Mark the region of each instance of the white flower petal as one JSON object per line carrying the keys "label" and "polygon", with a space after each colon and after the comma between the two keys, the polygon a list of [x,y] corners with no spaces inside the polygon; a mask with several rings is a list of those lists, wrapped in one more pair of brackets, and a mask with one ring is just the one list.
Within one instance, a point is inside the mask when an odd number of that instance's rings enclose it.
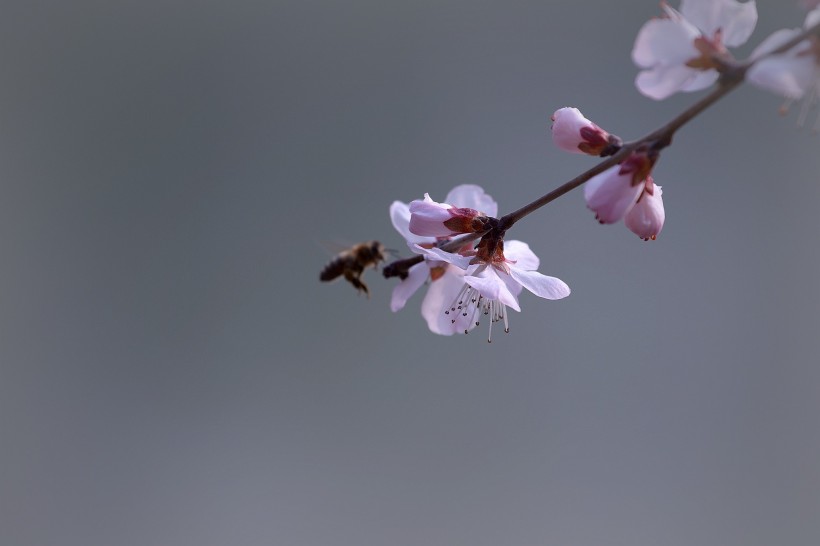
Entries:
{"label": "white flower petal", "polygon": [[481,186],[470,184],[463,184],[453,188],[446,197],[445,202],[459,208],[467,208],[482,212],[486,215],[492,217],[496,217],[498,208],[497,204],[492,197],[485,193]]}
{"label": "white flower petal", "polygon": [[[757,59],[781,46],[803,31],[800,29],[782,29],[774,32],[766,38],[756,47],[755,47],[750,56],[751,59]],[[793,49],[788,51],[791,52],[796,51]]]}
{"label": "white flower petal", "polygon": [[494,300],[500,302],[516,311],[520,311],[520,306],[516,296],[502,279],[500,274],[492,267],[487,267],[476,276],[466,275],[464,278],[465,282],[477,290],[482,296],[488,300]]}
{"label": "white flower petal", "polygon": [[709,87],[715,83],[719,76],[718,72],[715,70],[707,70],[705,71],[695,70],[689,80],[681,87],[681,91],[689,92],[698,91]]}
{"label": "white flower petal", "polygon": [[748,81],[761,88],[789,99],[796,100],[802,98],[818,78],[818,69],[813,59],[808,56],[795,57],[787,54],[768,57],[758,60],[747,72],[746,77]]}
{"label": "white flower petal", "polygon": [[804,28],[807,29],[819,23],[820,23],[820,6],[807,14],[807,16],[804,22]]}
{"label": "white flower petal", "polygon": [[444,275],[431,282],[428,290],[422,303],[421,312],[430,330],[436,334],[445,335],[452,335],[456,333],[462,333],[475,327],[470,317],[464,317],[460,314],[455,313],[445,314],[464,286],[463,271],[448,266]]}
{"label": "white flower petal", "polygon": [[408,276],[397,285],[393,289],[390,307],[393,312],[397,312],[403,308],[408,300],[424,283],[428,279],[430,270],[429,266],[426,262],[422,262],[411,267],[408,271]]}
{"label": "white flower petal", "polygon": [[416,247],[420,252],[434,259],[449,263],[465,271],[470,265],[472,258],[444,251],[438,248],[425,248],[417,246]]}
{"label": "white flower petal", "polygon": [[734,0],[682,0],[680,10],[681,14],[707,37],[711,39],[719,28],[722,32],[724,46],[733,47],[741,45],[747,41],[755,28],[758,17],[755,2],[751,1],[742,3]]}
{"label": "white flower petal", "polygon": [[567,297],[570,293],[570,288],[561,280],[557,278],[544,275],[536,271],[524,271],[514,267],[510,267],[510,274],[511,277],[529,291],[542,298],[553,300],[561,299]]}
{"label": "white flower petal", "polygon": [[730,19],[723,28],[723,43],[728,47],[737,47],[747,42],[754,30],[758,19],[758,15],[755,2],[753,0],[729,9],[729,15]]}
{"label": "white flower petal", "polygon": [[488,273],[488,269],[493,267],[487,268],[486,267],[475,275],[465,275],[464,281],[477,290],[485,298],[489,300],[498,300],[502,289],[506,290],[504,284],[495,273]]}
{"label": "white flower petal", "polygon": [[516,240],[504,241],[504,255],[507,260],[514,263],[517,268],[525,270],[534,270],[538,269],[540,263],[539,259],[531,249],[527,243]]}
{"label": "white flower petal", "polygon": [[518,297],[523,290],[522,285],[512,277],[505,273],[498,272],[498,276],[504,283],[508,293],[502,293],[500,300],[503,303],[508,307],[518,312],[521,311]]}
{"label": "white flower petal", "polygon": [[770,52],[784,44],[803,31],[800,29],[782,29],[773,33],[760,43],[751,54],[751,59],[759,59],[751,66],[746,75],[748,81],[754,85],[792,100],[800,99],[814,84],[818,77],[818,68],[812,55],[803,54],[810,43],[804,41],[783,54],[765,56]]}
{"label": "white flower petal", "polygon": [[694,80],[701,71],[685,66],[685,64],[679,64],[675,65],[667,65],[659,66],[653,69],[641,71],[636,77],[635,84],[639,91],[646,96],[655,100],[662,100],[681,90]]}
{"label": "white flower petal", "polygon": [[700,55],[694,45],[694,41],[701,33],[685,20],[664,18],[665,19],[653,19],[645,23],[640,29],[635,41],[632,52],[633,62],[641,68],[647,69],[662,65],[682,64]]}

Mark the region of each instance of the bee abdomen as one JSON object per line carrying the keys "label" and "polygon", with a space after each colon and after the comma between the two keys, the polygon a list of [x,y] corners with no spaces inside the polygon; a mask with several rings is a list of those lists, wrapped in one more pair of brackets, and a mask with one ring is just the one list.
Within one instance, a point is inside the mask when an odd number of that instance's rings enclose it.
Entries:
{"label": "bee abdomen", "polygon": [[321,272],[320,275],[320,281],[327,282],[335,279],[344,273],[345,265],[343,260],[336,259],[327,264]]}

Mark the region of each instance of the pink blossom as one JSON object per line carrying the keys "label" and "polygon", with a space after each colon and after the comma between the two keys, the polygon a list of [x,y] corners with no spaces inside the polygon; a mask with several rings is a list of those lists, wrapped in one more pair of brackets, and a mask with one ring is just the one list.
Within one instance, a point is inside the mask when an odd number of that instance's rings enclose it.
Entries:
{"label": "pink blossom", "polygon": [[415,235],[437,237],[449,237],[453,235],[484,231],[488,217],[484,213],[468,207],[457,208],[450,204],[434,202],[429,195],[425,194],[424,199],[412,201],[409,206],[410,216],[409,231]]}
{"label": "pink blossom", "polygon": [[577,108],[565,107],[556,111],[551,117],[552,122],[551,131],[553,140],[557,147],[568,152],[599,156],[610,143],[610,134],[583,116]]}
{"label": "pink blossom", "polygon": [[[424,261],[411,267],[406,278],[401,280],[394,288],[391,300],[391,309],[395,312],[403,308],[411,296],[426,283],[428,290],[422,303],[422,314],[432,332],[450,336],[453,332],[452,324],[438,313],[441,298],[453,300],[454,292],[463,286],[464,271],[446,262],[432,258],[424,254],[420,247],[432,247],[438,240],[434,237],[416,235],[410,231],[411,214],[410,207],[405,203],[396,200],[390,207],[391,220],[396,230],[404,237],[412,251],[425,256]],[[476,209],[485,211],[489,216],[495,216],[497,212],[497,203],[477,185],[458,185],[446,195],[446,201],[457,207]]]}
{"label": "pink blossom", "polygon": [[717,79],[721,59],[732,59],[725,46],[736,47],[746,42],[754,29],[757,21],[756,5],[753,0],[743,3],[732,0],[681,0],[680,13],[662,2],[663,17],[650,20],[640,29],[632,51],[633,60],[642,70],[638,75],[635,82],[640,92],[653,99],[661,100],[679,91],[697,91],[712,85]]}

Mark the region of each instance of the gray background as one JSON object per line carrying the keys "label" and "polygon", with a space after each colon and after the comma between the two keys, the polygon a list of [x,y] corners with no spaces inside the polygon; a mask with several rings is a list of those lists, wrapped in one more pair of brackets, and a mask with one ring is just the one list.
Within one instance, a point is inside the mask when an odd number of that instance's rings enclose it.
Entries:
{"label": "gray background", "polygon": [[[541,271],[564,279],[574,291],[566,301],[546,302],[525,293],[510,332],[487,344],[483,330],[448,339],[427,333],[416,296],[399,315],[388,311],[391,283],[369,272],[370,301],[345,284],[321,285],[317,276],[335,246],[375,238],[402,249],[386,213],[392,200],[444,195],[455,183],[481,183],[507,213],[592,165],[595,160],[563,153],[551,147],[548,116],[560,106],[574,105],[602,126],[628,139],[645,134],[697,99],[683,94],[659,104],[637,94],[629,53],[638,27],[660,11],[655,1],[554,3],[530,1],[65,2],[4,0],[0,25],[0,439],[0,543],[7,545],[658,545],[815,545],[820,543],[820,304],[818,239],[820,140],[776,113],[780,99],[745,86],[684,129],[656,166],[656,181],[663,186],[668,221],[658,241],[644,244],[622,226],[598,226],[576,191],[517,225],[509,236],[527,241],[542,259]],[[763,1],[759,26],[742,55],[774,29],[801,25],[803,16],[791,2]]]}

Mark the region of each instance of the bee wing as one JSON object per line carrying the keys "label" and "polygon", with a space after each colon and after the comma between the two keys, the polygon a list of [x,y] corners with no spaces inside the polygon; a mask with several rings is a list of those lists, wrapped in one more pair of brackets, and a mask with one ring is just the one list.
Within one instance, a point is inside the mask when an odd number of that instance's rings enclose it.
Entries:
{"label": "bee wing", "polygon": [[317,246],[321,247],[328,256],[334,257],[346,251],[356,245],[352,242],[348,244],[343,240],[341,241],[328,241],[324,240],[322,241],[316,241]]}
{"label": "bee wing", "polygon": [[315,241],[317,245],[321,247],[329,257],[327,262],[320,273],[320,281],[325,282],[331,281],[341,276],[345,271],[347,262],[346,259],[349,248],[342,245],[341,244]]}

